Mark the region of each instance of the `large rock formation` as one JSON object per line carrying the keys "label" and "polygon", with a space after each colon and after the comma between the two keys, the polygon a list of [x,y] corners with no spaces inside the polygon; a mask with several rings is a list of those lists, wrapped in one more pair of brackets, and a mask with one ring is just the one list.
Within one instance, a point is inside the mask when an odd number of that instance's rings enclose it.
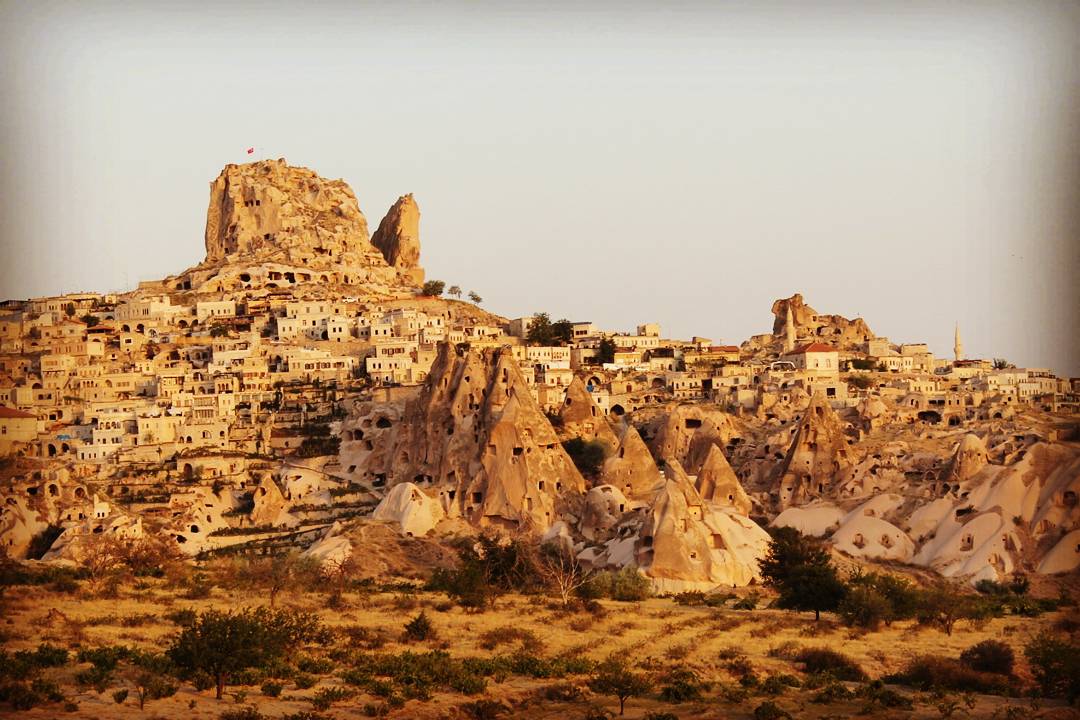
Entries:
{"label": "large rock formation", "polygon": [[307,168],[291,166],[282,159],[227,165],[212,184],[205,233],[206,258],[200,265],[165,283],[178,289],[211,292],[256,288],[284,287],[304,283],[370,286],[372,291],[388,293],[415,286],[419,246],[416,238],[406,254],[408,265],[391,266],[369,239],[367,222],[350,187],[342,180],[326,180]]}
{"label": "large rock formation", "polygon": [[733,509],[742,514],[749,514],[752,508],[752,503],[720,448],[715,445],[710,445],[708,454],[696,478],[695,487],[704,500]]}
{"label": "large rock formation", "polygon": [[801,294],[796,293],[792,297],[775,300],[771,308],[774,318],[771,334],[756,335],[742,344],[743,355],[771,354],[772,358],[784,351],[789,335],[787,326],[790,312],[792,345],[813,342],[823,342],[842,350],[861,350],[864,343],[876,336],[862,318],[849,319],[839,315],[819,314],[814,308],[805,304]]}
{"label": "large rock formation", "polygon": [[781,508],[802,504],[830,493],[834,487],[843,485],[849,477],[852,463],[842,423],[822,393],[818,393],[813,396],[799,425],[784,461],[780,467],[775,492]]}
{"label": "large rock formation", "polygon": [[418,267],[420,252],[419,229],[420,211],[411,193],[398,199],[381,221],[372,239],[372,243],[382,254],[387,263],[391,266],[409,273],[418,284],[423,281],[423,271]]}
{"label": "large rock formation", "polygon": [[566,437],[580,437],[586,440],[597,440],[604,443],[610,452],[618,446],[619,442],[605,414],[597,405],[581,379],[575,376],[568,388],[559,415],[562,433]]}
{"label": "large rock formation", "polygon": [[661,481],[660,473],[656,463],[637,430],[629,424],[624,431],[617,449],[605,462],[602,472],[602,483],[616,487],[628,498],[635,500],[644,500],[654,495]]}
{"label": "large rock formation", "polygon": [[668,460],[668,479],[652,505],[651,512],[644,525],[638,553],[638,563],[660,591],[702,590],[720,586],[744,585],[759,577],[758,560],[766,554],[769,538],[768,534],[743,514],[725,511],[700,497],[677,461]]}
{"label": "large rock formation", "polygon": [[788,312],[790,308],[798,343],[820,339],[842,349],[851,349],[859,346],[875,336],[862,318],[849,319],[839,315],[829,315],[819,314],[814,308],[805,304],[801,294],[796,293],[789,298],[779,299],[773,303],[772,312],[774,316],[773,335],[783,341]]}
{"label": "large rock formation", "polygon": [[[475,526],[491,526],[514,530],[547,530],[567,508],[568,496],[584,494],[586,483],[562,447],[547,417],[541,412],[509,350],[461,351],[444,342],[420,393],[409,401],[393,430],[372,438],[367,456],[357,456],[376,485],[392,486],[408,481],[437,497],[448,518],[464,518]],[[392,423],[381,408],[376,426],[388,431]]]}

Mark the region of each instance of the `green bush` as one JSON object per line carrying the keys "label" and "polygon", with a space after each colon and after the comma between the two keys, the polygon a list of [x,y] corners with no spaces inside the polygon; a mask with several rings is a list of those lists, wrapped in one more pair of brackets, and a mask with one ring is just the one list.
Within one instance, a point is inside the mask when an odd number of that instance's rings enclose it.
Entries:
{"label": "green bush", "polygon": [[618,601],[634,602],[648,599],[653,593],[648,579],[635,568],[626,567],[619,570],[614,573],[612,578],[611,599]]}
{"label": "green bush", "polygon": [[660,691],[660,698],[666,702],[677,703],[701,700],[703,692],[707,691],[709,687],[708,683],[702,682],[698,676],[689,668],[677,667],[669,671],[662,681]]}
{"label": "green bush", "polygon": [[318,678],[313,675],[304,673],[297,673],[293,679],[295,684],[298,689],[310,689],[318,682]]}
{"label": "green bush", "polygon": [[803,664],[807,673],[828,673],[837,680],[848,681],[862,681],[866,680],[866,674],[858,664],[848,656],[827,648],[819,647],[817,648],[804,648],[794,655],[794,660]]}
{"label": "green bush", "polygon": [[1052,697],[1066,697],[1071,703],[1080,698],[1080,647],[1054,635],[1044,630],[1025,646],[1024,653],[1043,694]]}
{"label": "green bush", "polygon": [[404,639],[407,641],[423,641],[435,639],[436,632],[433,624],[424,611],[423,611],[407,623],[404,630]]}
{"label": "green bush", "polygon": [[283,686],[280,682],[268,681],[263,683],[260,689],[263,695],[275,698],[279,696],[283,690]]}
{"label": "green bush", "polygon": [[838,613],[846,624],[873,630],[877,630],[891,613],[891,606],[887,598],[874,588],[866,585],[852,585],[838,607]]}
{"label": "green bush", "polygon": [[112,698],[116,704],[123,704],[129,695],[129,690],[125,688],[112,692]]}
{"label": "green bush", "polygon": [[315,710],[325,711],[329,709],[333,703],[349,699],[354,696],[354,692],[346,688],[334,686],[319,689],[311,699],[312,704]]}
{"label": "green bush", "polygon": [[1013,649],[1005,643],[994,640],[985,640],[963,651],[960,656],[960,662],[973,670],[1011,676],[1015,659]]}

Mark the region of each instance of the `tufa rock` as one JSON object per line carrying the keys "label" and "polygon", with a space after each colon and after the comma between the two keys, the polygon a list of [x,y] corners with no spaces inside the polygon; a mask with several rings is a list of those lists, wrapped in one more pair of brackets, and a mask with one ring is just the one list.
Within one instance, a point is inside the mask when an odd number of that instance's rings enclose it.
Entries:
{"label": "tufa rock", "polygon": [[420,253],[419,228],[420,211],[411,193],[399,198],[383,218],[372,238],[372,243],[382,254],[387,264],[404,271],[420,271],[414,279],[418,284],[423,282],[423,271],[418,268]]}
{"label": "tufa rock", "polygon": [[834,487],[842,485],[849,477],[852,464],[842,423],[821,392],[815,393],[799,425],[785,459],[779,470],[779,479],[776,490],[781,508],[802,504],[830,493]]}
{"label": "tufa rock", "polygon": [[[463,518],[475,526],[544,532],[567,510],[567,497],[584,494],[585,482],[560,443],[554,429],[536,403],[509,349],[459,350],[449,343],[441,343],[430,373],[419,393],[407,402],[399,423],[373,440],[365,472],[389,488],[406,481],[435,493],[448,518]],[[383,425],[392,425],[384,416]]]}

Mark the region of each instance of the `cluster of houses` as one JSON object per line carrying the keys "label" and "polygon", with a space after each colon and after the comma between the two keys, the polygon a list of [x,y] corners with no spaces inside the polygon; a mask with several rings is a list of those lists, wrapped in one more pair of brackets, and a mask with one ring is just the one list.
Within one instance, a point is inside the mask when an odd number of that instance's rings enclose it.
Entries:
{"label": "cluster of houses", "polygon": [[836,348],[812,336],[800,339],[790,326],[771,351],[746,351],[762,344],[716,345],[709,338],[665,339],[658,324],[640,324],[633,334],[606,331],[589,322],[573,322],[571,342],[556,347],[528,344],[530,317],[499,324],[451,322],[449,312],[407,306],[389,307],[353,299],[305,300],[291,297],[203,300],[187,303],[169,294],[137,293],[127,296],[79,294],[0,304],[0,452],[100,463],[117,459],[158,459],[196,448],[262,453],[289,450],[290,425],[304,418],[281,410],[283,388],[333,386],[340,395],[379,388],[405,393],[425,380],[442,341],[481,347],[510,347],[540,406],[558,409],[573,378],[580,375],[600,409],[615,416],[674,400],[707,400],[737,412],[753,412],[798,392],[824,395],[836,408],[852,407],[869,394],[889,399],[915,420],[956,424],[968,419],[1001,417],[1017,405],[1032,404],[1050,411],[1075,406],[1079,384],[1042,369],[1022,369],[962,358],[958,340],[954,359],[935,358],[925,344],[892,344],[885,338],[871,338],[859,347]]}

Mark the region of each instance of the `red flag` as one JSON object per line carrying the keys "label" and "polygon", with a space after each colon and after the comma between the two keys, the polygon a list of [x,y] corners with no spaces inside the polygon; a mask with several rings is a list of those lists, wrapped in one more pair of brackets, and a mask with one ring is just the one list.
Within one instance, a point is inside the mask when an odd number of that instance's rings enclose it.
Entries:
{"label": "red flag", "polygon": [[250,155],[253,154],[254,150],[254,148],[253,147],[249,147],[246,152]]}

